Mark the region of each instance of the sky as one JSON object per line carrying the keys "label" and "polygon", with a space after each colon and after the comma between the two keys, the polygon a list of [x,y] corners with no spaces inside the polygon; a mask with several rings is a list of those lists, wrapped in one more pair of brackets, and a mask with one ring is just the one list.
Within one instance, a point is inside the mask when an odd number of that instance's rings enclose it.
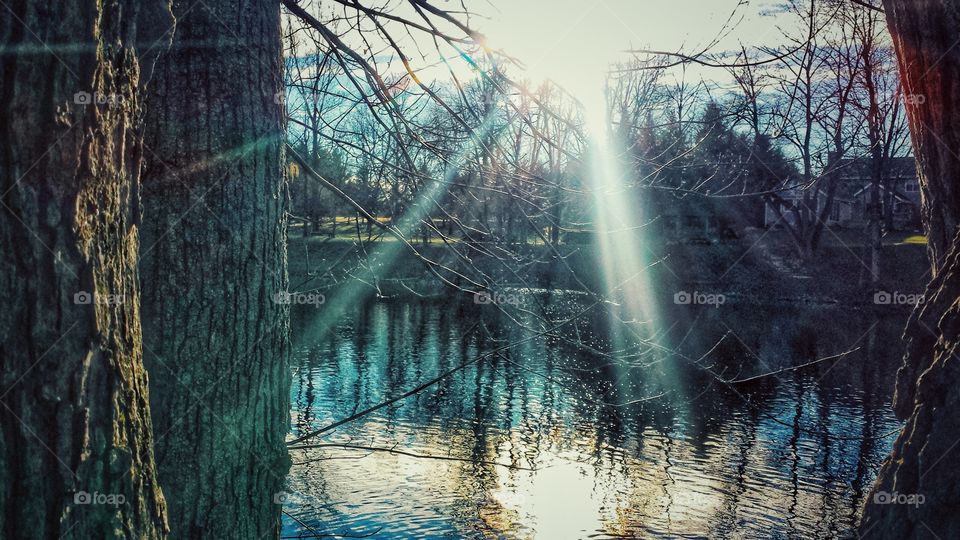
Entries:
{"label": "sky", "polygon": [[[471,12],[469,25],[483,34],[489,47],[504,52],[522,63],[522,69],[511,65],[508,70],[512,79],[527,81],[534,87],[548,79],[562,87],[582,104],[588,126],[598,135],[607,125],[604,88],[607,72],[614,63],[629,61],[637,56],[626,52],[633,48],[696,54],[709,47],[710,52],[739,51],[741,42],[750,51],[756,52],[756,47],[776,45],[783,39],[779,25],[790,25],[792,17],[770,13],[787,0],[465,0],[466,6]],[[447,47],[440,48],[446,61],[441,62],[428,37],[416,31],[411,35],[397,25],[391,25],[392,34],[411,61],[420,79],[429,83],[435,80],[449,82],[448,67],[459,72],[458,76],[468,78],[471,74],[469,64],[460,60],[458,53]],[[684,75],[688,83],[701,79],[729,85],[729,75],[724,70],[689,66]],[[404,73],[391,48],[385,42],[372,44],[380,63],[377,67],[395,75]],[[368,43],[341,28],[344,41],[363,54],[370,54]],[[398,0],[395,14],[419,21],[406,3]],[[460,0],[437,0],[436,5],[458,12]],[[456,36],[457,28],[441,24],[441,29]],[[678,69],[666,74],[664,82],[680,74]],[[346,7],[329,12],[342,14]],[[309,41],[302,41],[301,47],[309,48]],[[344,90],[352,93],[352,85],[347,85]]]}
{"label": "sky", "polygon": [[770,8],[778,3],[773,0],[754,0],[748,3],[737,0],[488,0],[490,4],[467,4],[488,18],[475,19],[473,23],[485,34],[491,47],[503,50],[525,63],[525,77],[534,82],[549,79],[564,87],[589,109],[602,102],[604,73],[610,64],[631,58],[624,51],[634,48],[697,53],[723,31],[725,23],[735,11],[733,30],[720,43],[719,49],[736,49],[741,41],[748,47],[775,43],[780,33],[777,27],[780,17],[768,15]]}

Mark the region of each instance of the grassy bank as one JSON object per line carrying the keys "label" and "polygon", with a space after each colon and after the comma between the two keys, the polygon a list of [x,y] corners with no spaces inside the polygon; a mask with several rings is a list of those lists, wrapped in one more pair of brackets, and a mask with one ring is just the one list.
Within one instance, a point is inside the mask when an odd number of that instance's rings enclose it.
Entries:
{"label": "grassy bank", "polygon": [[[481,246],[493,255],[482,255],[462,244],[454,244],[469,260],[436,239],[425,244],[415,241],[411,248],[391,237],[359,241],[354,229],[352,236],[345,230],[339,235],[304,237],[298,232],[289,238],[290,273],[293,286],[322,289],[357,280],[372,294],[394,295],[449,296],[452,292],[430,271],[431,267],[451,282],[472,290],[471,281],[484,282],[484,275],[503,286],[604,290],[603,264],[595,246],[590,244],[558,246],[560,261],[550,246],[535,244],[510,246],[510,253],[495,246]],[[766,304],[787,303],[837,303],[859,305],[873,304],[876,288],[869,284],[870,249],[859,240],[863,234],[829,231],[815,257],[803,263],[795,259],[785,232],[758,230],[734,240],[704,245],[650,243],[639,247],[645,260],[650,262],[649,280],[662,290],[692,290],[725,294],[729,301]],[[928,262],[921,236],[902,234],[885,238],[880,260],[881,290],[906,294],[921,293],[928,279]]]}

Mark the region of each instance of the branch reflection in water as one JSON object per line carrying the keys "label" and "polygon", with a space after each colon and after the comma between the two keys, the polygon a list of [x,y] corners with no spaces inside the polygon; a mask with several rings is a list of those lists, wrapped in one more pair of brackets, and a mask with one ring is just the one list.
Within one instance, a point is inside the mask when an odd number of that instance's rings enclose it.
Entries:
{"label": "branch reflection in water", "polygon": [[[703,358],[700,367],[691,362],[646,362],[631,369],[549,338],[531,340],[458,371],[421,392],[308,441],[291,451],[290,496],[285,505],[284,536],[311,536],[310,529],[336,534],[428,538],[456,537],[569,538],[616,536],[669,537],[681,534],[720,537],[729,535],[825,537],[851,530],[869,486],[898,426],[887,408],[900,349],[886,340],[896,340],[904,319],[820,308],[807,310],[726,306],[723,310],[678,305],[665,318],[673,323],[668,338],[686,358]],[[317,311],[295,312],[291,440],[391,398],[505,343],[525,338],[512,324],[497,325],[490,309],[489,334],[471,331],[483,306],[450,302],[378,302],[358,306],[332,328],[316,323]],[[602,351],[612,340],[600,314],[589,314],[577,323],[580,337]],[[697,390],[681,396],[656,386],[666,380],[656,370],[667,364],[684,387]],[[558,293],[544,302],[555,315],[583,308],[576,300]],[[774,371],[777,375],[726,388],[705,367],[731,381]],[[853,349],[852,353],[822,362],[809,362]]]}

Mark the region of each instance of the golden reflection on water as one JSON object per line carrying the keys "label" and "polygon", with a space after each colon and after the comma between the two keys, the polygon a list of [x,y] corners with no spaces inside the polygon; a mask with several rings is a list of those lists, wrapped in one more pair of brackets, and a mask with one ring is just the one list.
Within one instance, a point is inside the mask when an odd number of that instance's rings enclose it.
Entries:
{"label": "golden reflection on water", "polygon": [[[607,448],[598,456],[593,452],[599,443],[594,440],[574,440],[571,432],[555,432],[532,443],[521,433],[488,433],[488,446],[477,456],[474,433],[464,426],[453,427],[421,426],[409,429],[385,422],[365,422],[362,432],[408,441],[399,448],[423,454],[490,461],[536,468],[532,471],[455,461],[416,458],[383,452],[366,454],[362,451],[316,450],[294,452],[295,462],[321,457],[352,458],[310,462],[295,476],[308,479],[293,489],[334,503],[361,523],[368,518],[385,527],[381,537],[389,538],[392,530],[416,530],[420,536],[449,534],[450,517],[485,537],[565,539],[591,536],[671,536],[679,532],[708,536],[733,502],[731,495],[755,506],[732,513],[730,526],[743,519],[757,520],[770,519],[764,514],[795,505],[796,514],[817,517],[825,501],[820,485],[801,485],[794,498],[772,483],[782,482],[766,459],[776,459],[761,450],[749,460],[758,473],[742,478],[742,485],[729,485],[739,463],[737,446],[724,446],[724,441],[714,440],[707,454],[684,440],[666,440],[663,434],[647,429],[638,455],[618,448]],[[810,465],[816,460],[817,447],[808,443],[799,459]],[[375,516],[396,515],[401,522],[384,523]],[[366,441],[370,444],[389,447],[384,441]],[[319,509],[300,509],[306,516]],[[360,527],[360,533],[373,527]],[[768,484],[764,474],[771,474]]]}

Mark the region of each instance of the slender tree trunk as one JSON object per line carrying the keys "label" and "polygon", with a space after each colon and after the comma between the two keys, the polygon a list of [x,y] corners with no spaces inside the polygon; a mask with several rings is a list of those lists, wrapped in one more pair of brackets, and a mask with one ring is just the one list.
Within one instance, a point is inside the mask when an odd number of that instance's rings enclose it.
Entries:
{"label": "slender tree trunk", "polygon": [[252,1],[203,0],[173,2],[177,26],[171,49],[158,61],[155,90],[148,101],[147,164],[143,185],[144,239],[140,254],[144,289],[144,357],[149,370],[156,431],[156,452],[161,482],[169,494],[170,528],[174,538],[261,538],[278,534],[279,498],[289,461],[283,440],[288,427],[289,377],[286,358],[288,307],[279,303],[287,287],[285,242],[283,158],[283,108],[274,97],[282,88],[279,3]]}
{"label": "slender tree trunk", "polygon": [[892,233],[895,229],[895,223],[894,212],[896,201],[894,194],[896,193],[896,181],[893,179],[885,178],[883,184],[885,188],[883,203],[883,228],[885,233]]}
{"label": "slender tree trunk", "polygon": [[868,27],[864,32],[868,34],[863,41],[861,55],[864,85],[867,93],[868,106],[867,117],[867,136],[870,147],[870,182],[868,216],[868,231],[870,246],[870,282],[873,287],[878,287],[880,280],[880,261],[882,245],[882,198],[881,191],[884,166],[882,128],[880,118],[879,98],[876,86],[874,71],[872,29]]}
{"label": "slender tree trunk", "polygon": [[875,177],[871,181],[869,195],[869,205],[868,212],[869,219],[868,226],[868,232],[870,247],[870,284],[874,287],[878,287],[880,280],[880,257],[882,244],[881,225],[881,199],[879,179]]}
{"label": "slender tree trunk", "polygon": [[0,538],[160,538],[166,536],[165,506],[154,463],[146,374],[142,362],[138,282],[136,272],[141,92],[149,73],[149,62],[141,69],[132,49],[137,36],[136,13],[149,13],[155,27],[168,28],[171,18],[161,1],[102,2],[53,0],[46,2],[13,2],[0,9],[0,230],[0,295],[4,302],[0,322]]}
{"label": "slender tree trunk", "polygon": [[[960,451],[957,441],[960,430],[960,360],[956,355],[960,339],[960,239],[956,234],[960,212],[960,159],[956,152],[960,145],[960,53],[956,42],[960,35],[960,0],[884,0],[884,6],[897,55],[904,94],[911,96],[906,105],[922,189],[924,218],[934,278],[927,290],[925,301],[913,314],[906,330],[907,351],[897,379],[894,407],[897,416],[906,423],[881,471],[865,506],[860,532],[867,538],[960,538],[960,471],[956,466]],[[893,493],[904,496],[917,495],[924,497],[923,505],[887,503]]]}

